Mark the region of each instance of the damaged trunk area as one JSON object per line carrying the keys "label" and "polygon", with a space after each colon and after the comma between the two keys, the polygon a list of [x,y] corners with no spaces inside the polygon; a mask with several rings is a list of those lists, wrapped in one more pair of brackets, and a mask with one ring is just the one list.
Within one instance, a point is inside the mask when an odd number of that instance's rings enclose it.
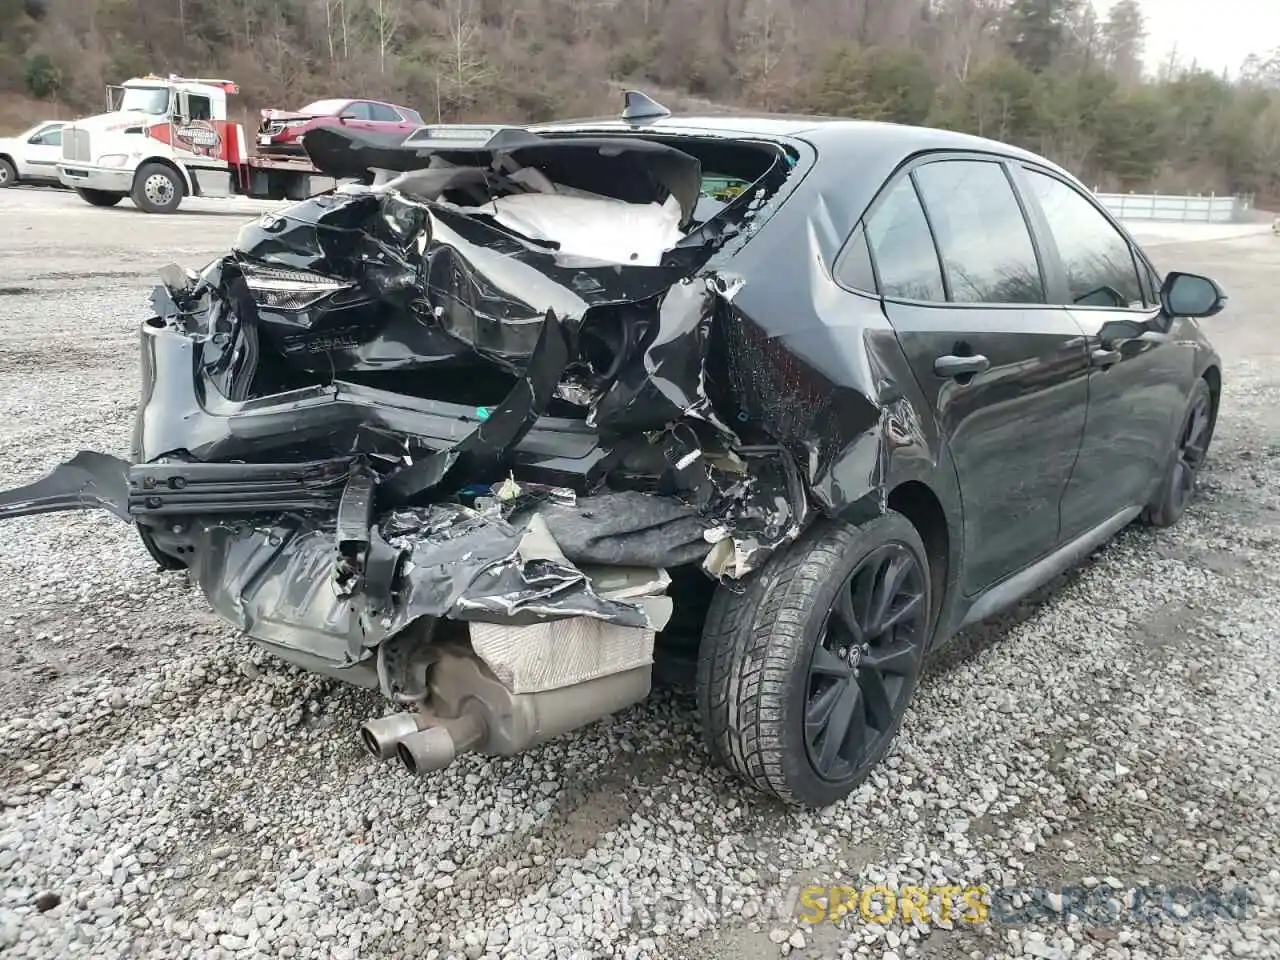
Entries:
{"label": "damaged trunk area", "polygon": [[231,251],[199,272],[166,267],[141,335],[144,388],[130,463],[86,451],[38,483],[0,495],[0,517],[99,506],[136,525],[161,565],[187,569],[220,614],[287,660],[375,687],[409,711],[365,725],[364,744],[379,757],[396,753],[414,770],[436,769],[466,748],[509,754],[647,696],[656,634],[672,619],[671,578],[695,572],[710,583],[744,577],[803,528],[809,507],[794,449],[744,425],[718,344],[740,340],[716,328],[736,323],[729,253],[751,236],[794,171],[795,159],[781,144],[705,137],[537,133],[521,128],[425,127],[400,144],[344,129],[318,128],[303,139],[312,160],[327,176],[362,180],[259,218],[242,229]]}

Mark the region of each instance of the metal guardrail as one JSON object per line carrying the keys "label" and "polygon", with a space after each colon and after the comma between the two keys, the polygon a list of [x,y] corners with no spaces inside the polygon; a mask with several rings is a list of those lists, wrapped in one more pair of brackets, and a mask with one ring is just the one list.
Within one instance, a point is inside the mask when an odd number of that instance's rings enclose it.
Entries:
{"label": "metal guardrail", "polygon": [[1252,198],[1238,196],[1200,195],[1118,194],[1098,193],[1094,195],[1120,220],[1153,220],[1162,221],[1227,223],[1247,220]]}

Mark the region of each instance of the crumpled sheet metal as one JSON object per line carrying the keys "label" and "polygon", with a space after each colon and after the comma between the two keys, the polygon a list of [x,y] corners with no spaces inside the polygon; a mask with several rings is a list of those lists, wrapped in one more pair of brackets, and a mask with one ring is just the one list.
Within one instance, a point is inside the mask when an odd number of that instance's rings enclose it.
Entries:
{"label": "crumpled sheet metal", "polygon": [[0,491],[0,519],[84,509],[105,509],[121,519],[129,520],[129,486],[126,463],[112,456],[92,451],[81,451],[43,478],[21,487]]}
{"label": "crumpled sheet metal", "polygon": [[[454,503],[392,510],[379,520],[378,535],[400,556],[388,603],[367,591],[345,592],[334,580],[334,526],[331,518],[317,520],[283,517],[261,524],[196,520],[182,537],[195,545],[189,569],[216,611],[253,637],[342,664],[362,660],[367,651],[423,617],[499,621],[525,625],[546,618],[589,617],[624,626],[650,628],[642,604],[600,597],[577,567],[540,555],[521,555],[529,531]],[[163,543],[172,534],[156,534]]]}

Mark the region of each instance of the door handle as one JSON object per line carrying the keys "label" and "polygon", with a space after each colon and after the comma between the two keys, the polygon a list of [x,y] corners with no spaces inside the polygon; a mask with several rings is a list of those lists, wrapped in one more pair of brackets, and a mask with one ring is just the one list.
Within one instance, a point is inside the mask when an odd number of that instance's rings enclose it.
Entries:
{"label": "door handle", "polygon": [[933,368],[936,375],[942,377],[955,378],[972,375],[986,371],[990,366],[990,361],[985,356],[979,355],[965,356],[945,355],[935,359]]}
{"label": "door handle", "polygon": [[1114,349],[1098,348],[1093,351],[1091,355],[1091,362],[1093,366],[1107,368],[1119,361],[1121,358],[1121,351]]}

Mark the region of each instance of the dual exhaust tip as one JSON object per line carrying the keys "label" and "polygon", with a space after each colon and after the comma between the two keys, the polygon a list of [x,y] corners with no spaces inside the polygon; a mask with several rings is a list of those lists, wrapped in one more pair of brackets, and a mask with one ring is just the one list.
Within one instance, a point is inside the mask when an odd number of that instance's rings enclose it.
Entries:
{"label": "dual exhaust tip", "polygon": [[359,728],[361,742],[367,752],[383,761],[395,756],[408,771],[415,774],[424,774],[444,769],[460,755],[473,749],[484,737],[485,725],[478,716],[464,713],[461,717],[442,720],[427,714],[406,711],[368,721]]}

